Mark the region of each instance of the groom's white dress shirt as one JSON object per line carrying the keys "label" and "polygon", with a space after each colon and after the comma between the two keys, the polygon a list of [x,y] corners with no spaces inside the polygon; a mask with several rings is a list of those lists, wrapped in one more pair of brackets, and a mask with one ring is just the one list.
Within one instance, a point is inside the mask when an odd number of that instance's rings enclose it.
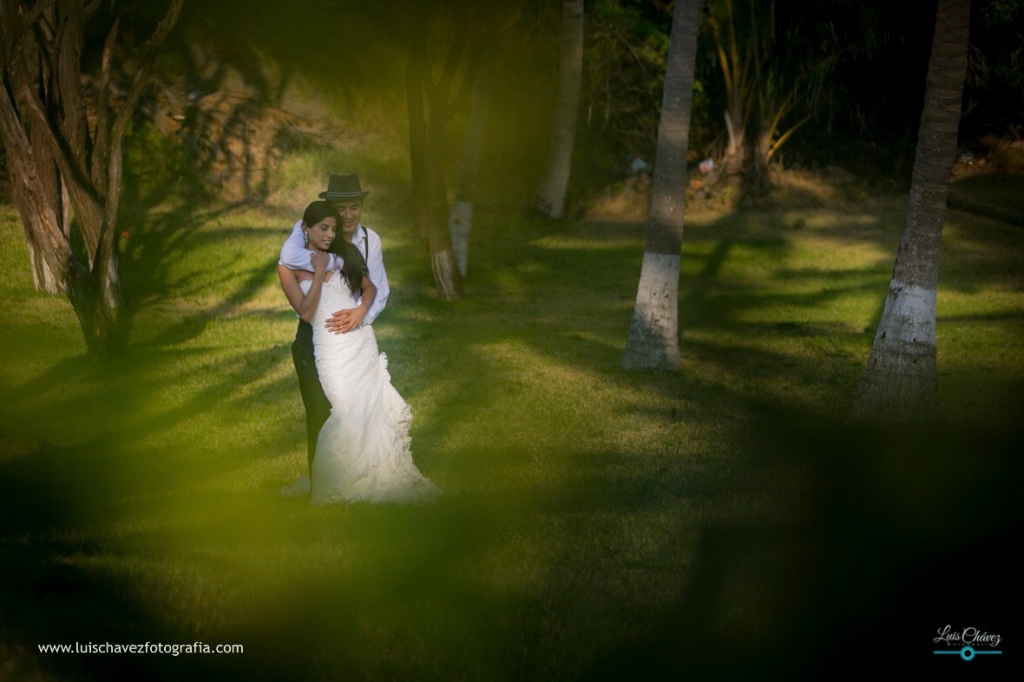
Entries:
{"label": "groom's white dress shirt", "polygon": [[[364,257],[368,268],[368,277],[377,289],[377,294],[363,320],[363,324],[371,324],[385,307],[390,291],[383,260],[381,239],[376,232],[359,224],[353,234],[352,243]],[[306,248],[304,235],[301,228],[301,219],[295,225],[291,233],[281,248],[279,264],[295,270],[313,271],[310,259],[310,250]],[[342,266],[342,259],[334,254],[330,254],[328,270],[339,271]]]}

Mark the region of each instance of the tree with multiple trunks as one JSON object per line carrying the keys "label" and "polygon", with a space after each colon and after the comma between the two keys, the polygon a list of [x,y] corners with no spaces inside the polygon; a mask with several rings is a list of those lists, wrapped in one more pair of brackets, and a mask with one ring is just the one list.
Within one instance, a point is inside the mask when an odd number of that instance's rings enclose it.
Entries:
{"label": "tree with multiple trunks", "polygon": [[465,59],[464,52],[471,49],[468,21],[468,9],[463,2],[452,18],[454,29],[437,76],[432,73],[429,46],[431,20],[438,24],[442,19],[434,17],[434,4],[428,1],[420,5],[410,35],[406,79],[409,126],[409,148],[411,169],[414,221],[428,250],[437,293],[444,300],[453,300],[462,297],[462,280],[455,259],[448,223],[449,212],[444,167],[445,132],[453,112],[468,95],[469,78],[465,67],[472,61]]}
{"label": "tree with multiple trunks", "polygon": [[[443,301],[461,298],[465,261],[459,262],[452,241],[454,235],[460,257],[465,258],[468,252],[468,214],[464,213],[466,200],[474,192],[477,161],[487,118],[486,109],[495,44],[516,20],[521,5],[516,2],[493,4],[460,0],[443,5],[432,0],[425,0],[413,6],[407,32],[408,48],[406,78],[414,221],[429,253],[437,293]],[[449,210],[445,151],[450,141],[446,131],[455,114],[469,107],[473,99],[474,103],[459,179],[456,214]]]}
{"label": "tree with multiple trunks", "polygon": [[783,147],[829,100],[836,87],[831,78],[838,64],[868,49],[875,39],[870,27],[870,12],[856,3],[832,0],[769,0],[709,0],[706,16],[706,56],[702,61],[717,74],[722,94],[727,140],[724,156],[724,167],[728,175],[741,177],[749,194],[762,194],[770,187],[769,168]]}
{"label": "tree with multiple trunks", "polygon": [[[13,199],[21,215],[35,285],[39,290],[67,296],[77,316],[90,353],[108,353],[120,345],[119,312],[122,301],[122,285],[118,255],[118,216],[122,186],[122,153],[125,135],[144,90],[156,53],[177,20],[184,0],[171,0],[164,13],[142,41],[123,25],[121,9],[103,0],[0,0],[0,129],[10,171]],[[95,47],[86,40],[98,30],[104,39]]]}
{"label": "tree with multiple trunks", "polygon": [[410,36],[406,80],[409,126],[409,149],[411,169],[414,221],[428,250],[437,293],[444,300],[454,300],[463,296],[462,280],[457,267],[448,226],[448,207],[444,168],[445,132],[452,113],[467,95],[469,79],[465,73],[464,51],[469,49],[468,9],[463,5],[455,10],[453,35],[436,77],[431,71],[429,43],[431,21],[440,22],[434,16],[433,2],[428,1],[420,5]]}

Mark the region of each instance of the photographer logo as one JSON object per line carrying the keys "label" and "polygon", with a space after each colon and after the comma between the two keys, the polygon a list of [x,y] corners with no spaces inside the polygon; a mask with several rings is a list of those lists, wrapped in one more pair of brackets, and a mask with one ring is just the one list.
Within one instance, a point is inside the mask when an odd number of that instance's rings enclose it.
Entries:
{"label": "photographer logo", "polygon": [[933,650],[934,655],[958,655],[963,661],[971,661],[978,655],[1001,655],[1002,651],[997,649],[1002,641],[1001,635],[987,632],[973,626],[957,629],[948,624],[937,630],[937,636],[933,638],[933,642],[938,645],[944,645],[949,648]]}

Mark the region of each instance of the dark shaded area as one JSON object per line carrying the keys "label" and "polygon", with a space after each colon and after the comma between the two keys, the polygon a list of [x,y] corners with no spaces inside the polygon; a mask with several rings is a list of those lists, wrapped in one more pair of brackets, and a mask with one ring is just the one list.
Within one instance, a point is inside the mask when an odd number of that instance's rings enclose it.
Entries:
{"label": "dark shaded area", "polygon": [[52,679],[80,681],[123,679],[167,680],[231,678],[261,679],[255,657],[154,654],[40,654],[37,645],[48,643],[92,645],[196,642],[196,632],[170,624],[168,618],[145,609],[144,589],[125,577],[107,572],[100,563],[94,568],[82,568],[83,558],[109,556],[111,549],[91,533],[109,522],[110,509],[123,502],[124,491],[116,478],[125,475],[124,462],[99,453],[113,451],[110,443],[100,441],[71,452],[43,443],[30,456],[0,462],[0,497],[5,503],[0,525],[0,566],[5,589],[0,590],[0,676],[7,680]]}
{"label": "dark shaded area", "polygon": [[[385,133],[405,136],[404,79],[407,50],[421,28],[412,18],[421,3],[405,0],[384,5],[364,0],[221,1],[214,3],[186,3],[183,16],[157,66],[158,84],[143,106],[155,124],[139,119],[128,153],[126,202],[155,203],[171,190],[198,202],[225,190],[259,202],[273,189],[268,163],[283,154],[329,146],[343,136],[336,130],[308,129],[306,117],[333,116],[345,126],[386,118]],[[908,180],[916,141],[936,1],[900,2],[774,1],[779,42],[810,16],[841,26],[850,48],[827,83],[827,102],[782,149],[779,160],[786,168],[844,167],[862,177],[901,184]],[[574,212],[593,195],[626,182],[633,159],[652,164],[672,3],[615,0],[588,7],[587,62],[570,194]],[[558,7],[539,0],[517,1],[515,11],[494,13],[493,2],[435,0],[436,11],[458,17],[463,5],[480,25],[507,28],[499,42],[498,75],[483,170],[479,200],[500,198],[512,205],[523,205],[539,170],[552,101],[557,50]],[[1018,138],[1024,125],[1024,91],[1018,66],[1024,46],[1018,30],[1024,9],[1020,3],[997,0],[973,1],[970,67],[960,131],[961,146],[980,155],[983,138]],[[692,116],[692,162],[721,150],[725,137],[723,88],[710,51],[706,49]],[[453,173],[461,148],[464,107],[458,106],[446,136],[445,174]],[[131,25],[148,25],[161,3],[133,1],[119,6]],[[439,54],[450,31],[442,26],[431,37]],[[790,124],[806,115],[802,105],[789,115]],[[516,179],[518,196],[508,196],[510,177]],[[92,36],[89,54],[96,53],[101,42]],[[182,117],[180,123],[167,120],[168,112]],[[4,154],[0,149],[0,175],[4,175]]]}
{"label": "dark shaded area", "polygon": [[948,202],[950,207],[977,215],[983,216],[1018,226],[1024,227],[1024,175],[996,174],[967,177],[950,184]]}
{"label": "dark shaded area", "polygon": [[[1024,430],[999,428],[953,429],[938,424],[926,429],[867,429],[766,410],[751,432],[744,459],[756,478],[777,482],[781,470],[799,494],[778,501],[797,510],[789,522],[712,525],[704,529],[696,564],[684,596],[647,637],[597,660],[586,679],[827,679],[839,675],[867,679],[897,676],[930,679],[1019,679],[1022,656],[1021,525],[1024,509],[1019,492],[1024,466],[1019,456],[1024,446]],[[969,627],[1001,636],[1000,655],[978,655],[970,661],[932,651],[961,648],[933,640],[947,624],[958,633]],[[745,615],[760,622],[737,622],[728,615],[738,598],[744,600]]]}

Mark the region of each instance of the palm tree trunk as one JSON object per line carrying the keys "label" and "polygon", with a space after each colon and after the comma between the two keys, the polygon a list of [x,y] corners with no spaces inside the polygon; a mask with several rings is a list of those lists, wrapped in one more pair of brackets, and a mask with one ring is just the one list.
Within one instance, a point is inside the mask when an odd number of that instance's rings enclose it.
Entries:
{"label": "palm tree trunk", "polygon": [[684,223],[684,195],[687,171],[686,165],[700,13],[703,0],[676,0],[664,84],[663,100],[652,183],[650,218],[647,226],[642,267],[633,317],[622,363],[625,369],[679,369],[678,335],[678,290],[680,253]]}
{"label": "palm tree trunk", "polygon": [[531,201],[532,208],[549,217],[559,219],[564,218],[566,193],[570,175],[582,79],[584,20],[584,0],[563,0],[562,8],[558,94],[551,141],[544,175]]}
{"label": "palm tree trunk", "polygon": [[853,407],[854,418],[894,421],[918,421],[932,418],[938,413],[938,389],[936,358],[936,303],[942,230],[947,203],[948,183],[955,157],[963,87],[966,74],[970,8],[970,0],[939,0],[927,79],[925,98],[906,217],[885,306],[866,367],[860,379]]}

